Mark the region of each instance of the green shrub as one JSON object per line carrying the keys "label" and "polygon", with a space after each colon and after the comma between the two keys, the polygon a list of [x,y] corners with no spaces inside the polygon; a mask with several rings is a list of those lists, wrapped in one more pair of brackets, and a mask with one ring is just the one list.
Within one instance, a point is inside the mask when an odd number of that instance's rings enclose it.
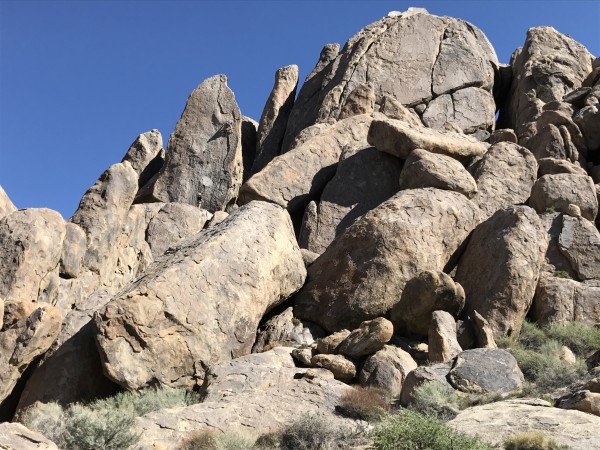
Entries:
{"label": "green shrub", "polygon": [[340,450],[367,443],[367,433],[364,427],[358,426],[354,429],[334,425],[330,419],[316,414],[306,414],[297,421],[285,428],[281,433],[280,450]]}
{"label": "green shrub", "polygon": [[573,279],[572,278],[568,272],[562,270],[558,270],[553,273],[554,277],[569,279]]}
{"label": "green shrub", "polygon": [[579,357],[586,357],[594,351],[600,348],[600,329],[592,325],[579,322],[571,322],[563,325],[555,324],[550,326],[545,330],[548,337],[556,340],[568,347]]}
{"label": "green shrub", "polygon": [[65,408],[55,403],[45,404],[31,408],[25,413],[22,419],[23,423],[30,428],[41,433],[65,450],[75,449],[79,450],[96,449],[124,449],[138,441],[139,436],[130,431],[136,417],[156,410],[178,406],[183,406],[198,402],[198,396],[181,389],[151,389],[139,392],[124,392],[106,399],[97,400],[87,405],[77,404],[72,404]]}
{"label": "green shrub", "polygon": [[353,389],[349,389],[341,396],[339,404],[335,409],[343,415],[350,418],[368,421],[374,421],[380,419],[389,409],[389,405],[384,396],[385,395],[381,390],[372,388],[364,388],[356,385]]}
{"label": "green shrub", "polygon": [[445,383],[438,381],[429,381],[418,386],[414,391],[413,396],[413,400],[409,406],[409,408],[422,414],[435,417],[443,421],[450,420],[458,414],[460,401],[458,393]]}
{"label": "green shrub", "polygon": [[530,349],[536,349],[543,345],[548,339],[545,332],[535,324],[528,321],[524,321],[522,325],[520,333],[518,339],[518,344],[525,348]]}
{"label": "green shrub", "polygon": [[566,446],[562,446],[557,443],[553,439],[545,437],[542,433],[529,432],[531,433],[521,433],[508,438],[504,443],[504,450],[562,450],[567,448]]}
{"label": "green shrub", "polygon": [[493,450],[492,446],[488,445],[479,438],[466,435],[454,430],[433,417],[424,416],[409,410],[401,410],[396,414],[390,415],[377,426],[373,433],[373,447],[377,450],[435,450]]}

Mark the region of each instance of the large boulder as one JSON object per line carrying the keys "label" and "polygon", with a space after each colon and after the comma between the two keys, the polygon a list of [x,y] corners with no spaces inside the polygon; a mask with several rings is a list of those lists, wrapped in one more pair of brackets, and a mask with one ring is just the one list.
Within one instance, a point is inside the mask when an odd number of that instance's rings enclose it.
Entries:
{"label": "large boulder", "polygon": [[542,222],[534,210],[525,206],[514,206],[497,212],[490,218],[476,228],[458,265],[455,280],[463,286],[466,296],[465,312],[470,315],[476,310],[489,322],[495,336],[518,336],[522,323],[531,304],[548,244],[548,237]]}
{"label": "large boulder", "polygon": [[237,198],[243,175],[243,166],[241,140],[241,127],[242,117],[232,92],[227,85],[227,76],[217,75],[204,81],[190,94],[183,112],[168,143],[165,162],[153,183],[149,199],[154,201],[187,203],[212,212],[223,210],[233,205]]}
{"label": "large boulder", "polygon": [[447,377],[452,365],[449,361],[446,363],[438,363],[425,366],[421,366],[409,372],[402,386],[400,398],[400,403],[402,406],[406,406],[413,402],[415,389],[425,383],[432,382],[438,382],[446,386],[450,389],[455,389],[449,383]]}
{"label": "large boulder", "polygon": [[392,398],[396,398],[400,395],[404,381],[409,373],[417,368],[417,364],[410,354],[399,348],[391,345],[385,345],[382,349],[367,358],[361,368],[359,375],[359,381],[361,386],[377,388],[386,391]]}
{"label": "large boulder", "polygon": [[526,134],[527,128],[526,124],[537,119],[544,104],[554,101],[561,101],[564,95],[581,86],[582,82],[592,69],[592,56],[585,47],[567,36],[560,33],[550,26],[532,28],[528,30],[524,46],[513,55],[511,63],[513,73],[513,77],[504,119],[507,125],[517,131],[517,135],[521,138]]}
{"label": "large boulder", "polygon": [[301,209],[312,199],[318,197],[326,185],[335,173],[336,167],[343,150],[357,150],[369,147],[366,137],[372,119],[370,115],[356,115],[340,121],[332,125],[315,130],[316,134],[299,143],[290,151],[277,157],[262,170],[250,178],[240,189],[239,204],[244,204],[254,200],[262,200],[271,202],[286,208],[291,212]]}
{"label": "large boulder", "polygon": [[480,207],[485,218],[492,216],[496,211],[513,205],[524,204],[530,196],[531,190],[537,178],[538,165],[534,157],[529,150],[514,143],[506,142],[500,142],[491,147],[473,169],[473,175],[477,183],[477,193],[472,197],[472,201]]}
{"label": "large boulder", "polygon": [[530,206],[540,213],[550,209],[562,212],[567,212],[570,204],[576,205],[580,208],[582,217],[594,222],[598,212],[598,201],[593,181],[591,177],[585,175],[567,174],[564,173],[560,174],[543,176],[536,181],[531,191]]}
{"label": "large boulder", "polygon": [[274,85],[262,113],[257,131],[256,154],[252,169],[252,173],[256,173],[263,169],[274,157],[280,154],[289,115],[293,106],[298,82],[298,66],[294,65],[290,65],[276,70]]}
{"label": "large boulder", "polygon": [[354,329],[363,321],[388,314],[393,305],[398,302],[407,281],[425,270],[441,271],[448,263],[455,252],[479,221],[478,208],[463,195],[448,191],[429,188],[402,191],[360,218],[332,243],[322,255],[308,269],[308,281],[296,297],[296,313],[298,317],[316,322],[332,332],[343,328]]}
{"label": "large boulder", "polygon": [[394,324],[396,333],[407,336],[418,337],[427,337],[433,312],[437,310],[445,311],[457,318],[465,303],[465,292],[461,285],[455,282],[450,276],[443,272],[431,271],[424,271],[408,281],[405,286],[399,302],[394,305],[391,311],[391,317]]}
{"label": "large boulder", "polygon": [[317,253],[323,253],[330,243],[358,218],[399,191],[398,179],[401,169],[401,161],[393,156],[380,152],[371,146],[360,150],[347,150],[342,153],[335,175],[322,192],[318,206],[314,209],[307,207],[299,240],[302,247]]}
{"label": "large boulder", "polygon": [[4,314],[2,327],[0,333],[0,403],[10,394],[23,373],[32,361],[47,351],[58,335],[63,317],[59,311],[50,304],[27,301],[9,301],[4,306]]}
{"label": "large boulder", "polygon": [[408,157],[405,162],[400,175],[400,189],[412,189],[430,187],[449,190],[461,193],[471,199],[477,191],[477,184],[469,172],[457,160],[445,155],[436,154],[420,149],[415,149]]}
{"label": "large boulder", "polygon": [[491,403],[466,409],[461,412],[447,424],[459,431],[472,435],[478,435],[496,445],[501,446],[506,439],[514,435],[522,433],[529,433],[534,430],[573,450],[587,450],[600,447],[600,437],[597,430],[600,425],[600,417],[577,411],[562,410],[554,407],[546,401],[529,399],[518,399]]}
{"label": "large boulder", "polygon": [[125,387],[135,389],[148,385],[191,386],[204,377],[204,365],[241,356],[250,352],[259,322],[265,312],[282,302],[302,286],[306,273],[288,214],[278,206],[262,202],[254,202],[235,211],[221,223],[187,240],[154,262],[140,278],[119,293],[94,319],[98,330],[97,340],[106,373],[110,378]]}
{"label": "large boulder", "polygon": [[[428,102],[446,94],[461,96],[463,90],[473,91],[477,87],[485,104],[493,103],[491,90],[494,82],[494,68],[498,66],[497,58],[492,47],[481,31],[472,25],[457,19],[430,15],[423,9],[417,8],[398,14],[390,15],[362,29],[346,43],[341,53],[335,54],[332,48],[321,57],[312,77],[303,86],[290,116],[284,144],[285,149],[301,130],[315,123],[338,118],[347,99],[359,84],[369,82],[374,90],[377,110],[385,96],[396,98],[401,104],[413,106]],[[473,101],[459,102],[455,104],[452,116],[457,117],[469,117],[469,129],[492,127],[495,109],[475,107]]]}
{"label": "large boulder", "polygon": [[44,290],[54,289],[59,277],[59,262],[61,258],[66,230],[65,222],[59,213],[48,209],[35,209],[17,210],[0,220],[0,291],[0,297],[6,301],[25,302],[46,301]]}
{"label": "large boulder", "polygon": [[517,364],[516,359],[507,350],[488,348],[477,348],[479,349],[466,350],[457,356],[448,375],[449,382],[458,390],[470,393],[496,393],[505,394],[520,389],[524,381],[524,376]]}
{"label": "large boulder", "polygon": [[322,419],[337,425],[353,425],[354,421],[342,418],[334,412],[341,396],[353,388],[331,378],[304,376],[309,369],[295,368],[288,349],[278,348],[265,353],[249,355],[212,367],[202,390],[207,399],[199,404],[153,412],[137,419],[133,431],[142,435],[135,449],[152,449],[158,447],[170,450],[179,449],[182,441],[199,431],[238,432],[242,431],[255,437],[270,432],[277,432],[303,414],[318,413]]}

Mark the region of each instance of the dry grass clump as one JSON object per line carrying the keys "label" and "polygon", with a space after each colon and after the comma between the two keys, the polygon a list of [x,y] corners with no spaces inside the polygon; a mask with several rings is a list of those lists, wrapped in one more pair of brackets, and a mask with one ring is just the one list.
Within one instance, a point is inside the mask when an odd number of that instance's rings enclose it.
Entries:
{"label": "dry grass clump", "polygon": [[375,421],[380,419],[390,408],[384,392],[379,389],[354,386],[353,389],[349,389],[341,396],[339,404],[336,409],[341,414],[350,418],[368,421]]}
{"label": "dry grass clump", "polygon": [[532,432],[527,433],[522,433],[509,437],[504,443],[504,450],[564,450],[568,447],[560,445],[552,439],[547,437],[540,433]]}

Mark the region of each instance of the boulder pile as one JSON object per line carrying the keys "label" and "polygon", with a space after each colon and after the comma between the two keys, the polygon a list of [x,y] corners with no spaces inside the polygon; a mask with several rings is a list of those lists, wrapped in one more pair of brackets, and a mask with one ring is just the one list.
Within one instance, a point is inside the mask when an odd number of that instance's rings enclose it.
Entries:
{"label": "boulder pile", "polygon": [[[161,134],[155,129],[138,136],[121,161],[108,168],[85,194],[69,221],[49,209],[17,209],[0,187],[0,416],[8,422],[38,402],[68,404],[151,387],[180,387],[201,392],[204,401],[196,405],[154,412],[138,419],[135,426],[142,437],[137,448],[173,448],[191,432],[240,426],[258,433],[271,432],[303,412],[320,411],[335,421],[349,421],[334,414],[341,397],[354,385],[378,389],[407,406],[422,383],[435,380],[461,393],[505,395],[523,388],[524,376],[512,354],[497,347],[499,341],[518,338],[526,317],[543,325],[573,322],[600,323],[600,240],[598,208],[600,186],[600,61],[574,40],[549,27],[532,28],[508,65],[501,65],[485,35],[470,23],[412,8],[403,13],[393,13],[359,31],[343,46],[327,44],[298,92],[298,66],[280,68],[259,123],[242,115],[224,74],[206,79],[192,93],[164,150]],[[589,431],[599,422],[573,410],[557,419],[548,404],[512,400],[461,412],[453,421],[455,428],[504,435],[509,419],[545,423],[567,418],[582,430],[566,429],[561,441],[576,446],[600,445]],[[600,415],[600,408],[581,392],[599,392],[597,385],[562,400],[564,407]],[[46,439],[17,425],[3,424],[5,446],[20,439],[44,443]]]}

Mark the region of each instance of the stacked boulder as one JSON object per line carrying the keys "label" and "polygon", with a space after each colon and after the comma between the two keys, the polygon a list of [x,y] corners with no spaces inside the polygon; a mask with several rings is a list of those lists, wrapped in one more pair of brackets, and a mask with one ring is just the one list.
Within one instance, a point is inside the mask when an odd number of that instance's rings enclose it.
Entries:
{"label": "stacked boulder", "polygon": [[[521,388],[524,377],[512,355],[496,347],[496,339],[517,337],[527,314],[541,324],[574,321],[600,323],[600,233],[597,228],[600,139],[598,112],[600,65],[580,44],[548,27],[532,28],[509,66],[501,66],[483,33],[463,20],[431,15],[419,8],[389,15],[358,32],[340,51],[339,45],[327,44],[296,98],[298,67],[280,68],[258,124],[242,115],[223,74],[207,79],[192,92],[165,151],[157,129],[138,136],[121,162],[106,170],[84,196],[70,221],[47,209],[18,210],[0,188],[0,366],[0,396],[3,418],[39,402],[79,403],[116,392],[158,386],[201,390],[205,402],[181,409],[157,412],[137,420],[143,448],[176,441],[191,430],[223,429],[231,416],[258,433],[271,431],[301,411],[325,411],[335,421],[334,410],[350,384],[379,388],[406,405],[419,385],[434,379],[460,392],[505,394]],[[498,108],[502,129],[495,131]]]}

